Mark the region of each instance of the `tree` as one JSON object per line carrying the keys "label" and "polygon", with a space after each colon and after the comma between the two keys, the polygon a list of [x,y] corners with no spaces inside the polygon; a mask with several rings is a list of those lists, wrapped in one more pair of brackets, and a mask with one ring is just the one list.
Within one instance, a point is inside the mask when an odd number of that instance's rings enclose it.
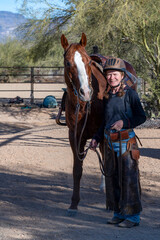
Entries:
{"label": "tree", "polygon": [[[62,65],[63,61],[63,50],[60,43],[60,37],[62,33],[63,27],[65,28],[74,11],[71,7],[71,9],[66,9],[54,4],[53,1],[41,0],[34,1],[26,0],[20,0],[22,4],[20,11],[22,13],[27,17],[28,17],[28,21],[24,24],[20,26],[18,30],[23,37],[23,42],[29,46],[30,50],[30,57],[35,64],[41,59],[44,65],[47,62],[47,65]],[[38,8],[35,11],[34,2]],[[39,7],[39,3],[43,3],[42,7]],[[49,61],[45,61],[45,57],[46,58],[51,60]]]}
{"label": "tree", "polygon": [[3,44],[2,42],[0,45],[0,66],[6,67],[19,66],[28,66],[30,62],[30,61],[28,57],[28,51],[22,44],[22,43],[17,40],[14,40],[8,39],[6,43]]}
{"label": "tree", "polygon": [[135,1],[129,0],[100,0],[84,1],[76,1],[76,16],[71,26],[70,32],[84,29],[87,34],[89,35],[90,41],[99,43],[102,54],[115,55],[122,58],[129,57],[135,65],[140,75],[146,79],[150,86],[151,91],[150,91],[152,106],[156,105],[160,112],[160,19],[159,17],[160,1],[153,0],[139,0]]}
{"label": "tree", "polygon": [[[148,74],[147,80],[151,88],[153,98],[157,105],[159,112],[160,110],[160,19],[159,17],[160,1],[152,0],[154,1],[148,0],[139,0],[135,1],[127,0],[125,1],[117,0],[117,5],[113,12],[109,22],[108,22],[106,30],[109,33],[115,26],[122,34],[124,40],[133,44],[136,45],[141,52],[141,54],[143,57],[142,61],[147,65],[148,70]],[[152,77],[148,75],[153,75]]]}
{"label": "tree", "polygon": [[[100,52],[104,55],[112,55],[123,58],[130,61],[134,65],[140,76],[146,79],[150,86],[151,90],[152,99],[158,107],[160,112],[160,19],[159,17],[160,1],[154,0],[139,0],[135,1],[131,0],[64,0],[65,7],[63,7],[53,4],[53,1],[47,0],[40,0],[47,5],[43,12],[41,19],[34,19],[32,23],[28,29],[30,29],[31,39],[36,41],[36,45],[34,43],[32,46],[32,52],[36,53],[38,49],[43,53],[49,51],[52,47],[52,43],[57,44],[63,31],[72,42],[78,39],[82,32],[85,32],[88,38],[87,51],[91,54],[93,45],[98,45]],[[31,12],[29,5],[30,0],[23,0],[23,9],[25,9],[27,13]],[[40,50],[42,45],[45,47],[43,51]],[[36,49],[34,46],[40,46]],[[54,39],[54,33],[56,37]]]}

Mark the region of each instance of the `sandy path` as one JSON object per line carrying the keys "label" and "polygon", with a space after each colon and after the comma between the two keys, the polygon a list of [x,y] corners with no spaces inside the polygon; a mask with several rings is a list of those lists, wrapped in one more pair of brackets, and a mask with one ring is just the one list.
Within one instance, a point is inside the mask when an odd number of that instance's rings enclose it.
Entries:
{"label": "sandy path", "polygon": [[66,210],[69,205],[72,192],[72,155],[68,140],[68,132],[66,127],[60,127],[56,125],[54,119],[58,109],[23,109],[10,107],[8,108],[1,108],[0,114],[1,124],[1,135],[0,140],[1,154],[0,177],[0,240],[13,240],[17,239],[34,240],[93,240],[126,240],[158,240],[160,235],[160,149],[160,129],[148,129],[144,130],[138,129],[136,131],[142,142],[140,165],[141,175],[143,211],[141,217],[142,221],[140,226],[132,229],[121,229],[115,226],[106,225],[107,218],[111,217],[112,213],[105,212],[105,194],[99,191],[100,173],[97,157],[93,152],[89,152],[87,158],[85,159],[83,177],[81,183],[81,201],[79,207],[79,212],[77,216],[73,218],[66,216]]}

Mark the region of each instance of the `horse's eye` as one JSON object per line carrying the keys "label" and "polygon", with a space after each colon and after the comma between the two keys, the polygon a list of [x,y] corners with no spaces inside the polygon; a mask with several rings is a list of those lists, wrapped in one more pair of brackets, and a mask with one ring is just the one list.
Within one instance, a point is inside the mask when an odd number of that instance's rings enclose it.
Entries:
{"label": "horse's eye", "polygon": [[66,65],[65,63],[66,67],[70,67],[71,65],[69,61],[66,61]]}

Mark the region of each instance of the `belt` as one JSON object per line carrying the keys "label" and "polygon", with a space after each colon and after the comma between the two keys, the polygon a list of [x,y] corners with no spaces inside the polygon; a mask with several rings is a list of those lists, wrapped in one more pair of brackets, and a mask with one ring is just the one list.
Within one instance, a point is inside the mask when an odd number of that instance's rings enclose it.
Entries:
{"label": "belt", "polygon": [[105,130],[105,134],[107,134],[110,138],[112,142],[116,142],[120,140],[121,139],[122,140],[129,139],[129,132],[134,131],[132,129],[129,129],[125,130],[117,132],[112,133],[112,132]]}

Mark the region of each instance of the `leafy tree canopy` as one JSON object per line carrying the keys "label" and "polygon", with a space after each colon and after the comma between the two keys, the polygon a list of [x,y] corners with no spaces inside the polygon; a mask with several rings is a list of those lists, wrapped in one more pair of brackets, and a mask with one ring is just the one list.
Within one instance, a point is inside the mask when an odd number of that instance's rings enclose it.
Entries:
{"label": "leafy tree canopy", "polygon": [[[91,54],[93,45],[98,45],[100,53],[104,55],[112,55],[123,58],[131,62],[136,69],[139,75],[145,78],[151,86],[152,93],[159,105],[160,95],[160,20],[159,16],[160,12],[160,1],[154,0],[139,0],[135,1],[131,0],[62,0],[63,6],[60,2],[48,0],[16,0],[21,1],[22,5],[21,12],[32,19],[20,30],[24,32],[25,40],[29,40],[31,49],[30,56],[33,56],[33,61],[37,61],[40,57],[44,58],[47,53],[54,55],[54,59],[58,59],[59,54],[63,51],[60,45],[60,37],[63,31],[71,42],[79,40],[82,32],[86,33],[88,39],[87,50]],[[35,2],[38,7],[35,12],[33,5]],[[52,49],[56,49],[57,51],[52,52]]]}

